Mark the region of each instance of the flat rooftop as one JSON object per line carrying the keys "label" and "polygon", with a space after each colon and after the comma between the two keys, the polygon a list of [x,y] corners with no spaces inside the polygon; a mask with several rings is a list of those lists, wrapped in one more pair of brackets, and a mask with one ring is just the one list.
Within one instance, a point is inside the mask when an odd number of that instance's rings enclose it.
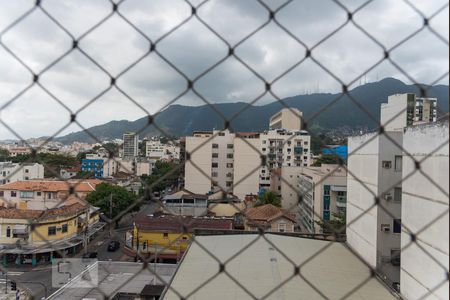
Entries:
{"label": "flat rooftop", "polygon": [[[343,243],[333,242],[271,234],[267,234],[263,237],[256,234],[230,235],[196,236],[196,242],[191,245],[174,276],[172,281],[163,298],[164,300],[181,299],[175,292],[179,293],[185,298],[200,300],[201,299],[290,299],[397,299],[397,297],[376,278],[371,276],[370,268],[360,261]],[[226,272],[236,280],[233,280],[223,272],[219,272],[219,263],[206,252],[198,243],[215,255],[220,262],[225,262],[230,259],[225,266]],[[289,260],[298,265],[303,264],[300,269],[300,275],[294,275],[294,266]],[[232,258],[236,253],[240,253],[236,257]]]}
{"label": "flat rooftop", "polygon": [[[77,276],[69,283],[51,295],[48,299],[72,300],[89,299],[111,299],[115,294],[119,293],[140,294],[146,285],[164,285],[169,282],[178,265],[166,264],[148,264],[147,269],[143,269],[143,263],[123,262],[114,262],[98,261],[98,285],[95,287],[79,287],[77,284],[82,276]],[[158,276],[153,275],[156,273]]]}

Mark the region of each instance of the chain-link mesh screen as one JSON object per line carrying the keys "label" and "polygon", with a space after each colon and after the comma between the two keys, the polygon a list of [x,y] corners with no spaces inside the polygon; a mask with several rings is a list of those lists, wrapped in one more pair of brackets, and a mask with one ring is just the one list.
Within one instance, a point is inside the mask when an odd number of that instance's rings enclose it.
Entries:
{"label": "chain-link mesh screen", "polygon": [[[94,4],[74,3],[64,7],[53,1],[39,1],[25,2],[10,12],[13,20],[0,23],[1,60],[22,69],[20,74],[2,68],[5,92],[1,99],[0,122],[4,129],[31,150],[25,162],[40,162],[44,164],[47,177],[55,177],[66,183],[68,192],[55,207],[67,204],[70,208],[38,213],[24,211],[15,218],[27,218],[32,233],[44,242],[40,249],[49,248],[57,257],[66,257],[67,244],[57,244],[35,228],[47,219],[77,211],[90,215],[89,208],[76,201],[87,184],[85,179],[62,179],[58,166],[50,165],[40,153],[48,143],[77,126],[86,132],[90,140],[101,144],[104,138],[90,131],[79,119],[96,118],[96,114],[109,109],[108,101],[122,100],[118,106],[124,113],[131,112],[147,117],[134,131],[138,134],[150,132],[165,137],[168,141],[179,142],[158,121],[158,117],[164,110],[188,96],[207,105],[214,116],[220,119],[219,129],[192,149],[183,153],[179,163],[172,164],[170,170],[152,182],[139,178],[143,188],[132,204],[119,212],[102,214],[100,222],[113,230],[113,226],[119,219],[128,217],[144,203],[155,203],[159,208],[165,205],[154,193],[156,185],[177,185],[182,181],[185,164],[189,164],[201,176],[214,180],[192,157],[226,129],[236,134],[236,139],[248,149],[248,155],[259,158],[261,163],[230,186],[215,185],[225,196],[249,177],[258,176],[262,165],[273,170],[272,159],[236,128],[234,121],[259,101],[274,99],[293,114],[298,115],[285,101],[276,88],[279,83],[306,65],[319,73],[341,91],[333,100],[302,119],[302,128],[323,147],[328,147],[322,136],[309,130],[318,117],[343,101],[350,103],[355,111],[362,112],[369,123],[376,124],[371,136],[348,152],[348,161],[367,145],[382,138],[413,162],[414,168],[409,174],[404,174],[400,182],[392,182],[386,191],[376,191],[342,160],[315,185],[343,170],[373,198],[373,204],[364,208],[346,224],[347,229],[375,208],[394,219],[395,215],[383,200],[386,193],[417,173],[448,198],[448,188],[421,167],[425,161],[447,145],[448,136],[443,139],[443,144],[428,152],[420,159],[409,153],[397,139],[386,132],[383,127],[397,120],[404,111],[400,111],[381,126],[379,118],[350,90],[381,65],[388,67],[416,86],[418,96],[427,98],[432,86],[448,80],[448,67],[442,68],[442,62],[431,61],[424,67],[432,77],[428,85],[419,84],[414,62],[402,63],[409,59],[403,50],[414,44],[423,50],[423,56],[434,57],[427,51],[432,43],[448,51],[448,33],[434,27],[435,19],[448,18],[448,2],[443,1],[432,9],[422,2],[403,0],[397,14],[384,17],[401,19],[403,13],[414,14],[419,25],[399,34],[377,31],[384,21],[373,13],[376,5],[390,5],[385,1],[329,1],[313,18],[327,19],[329,10],[339,11],[341,22],[322,22],[319,36],[308,34],[309,28],[287,20],[311,18],[308,1],[243,1],[244,8],[259,13],[259,17],[247,16],[245,11],[233,20],[227,8],[239,4],[235,1],[221,1],[221,11],[215,11],[217,1],[180,1],[185,8],[169,13],[172,4],[151,2],[142,4],[135,1],[98,1]],[[267,237],[268,228],[256,225],[259,230],[256,238],[226,261],[222,261],[193,235],[191,242],[205,251],[220,267],[216,275],[182,295],[172,287],[168,288],[182,299],[195,298],[195,294],[220,274],[225,274],[251,298],[260,299],[227,271],[227,264],[260,240],[264,240],[292,263],[293,275],[273,288],[263,299],[271,297],[293,278],[301,278],[323,298],[330,298],[300,272],[308,263],[339,240],[345,239],[345,227],[334,228],[323,234],[298,233],[297,236],[329,240],[325,246],[299,266]],[[220,81],[217,71],[224,67],[232,78],[236,72],[245,74],[251,91],[243,95],[248,99],[238,112],[223,111],[224,106],[216,105],[211,87],[205,85]],[[46,110],[54,112],[57,121],[46,120],[54,132],[35,148],[5,113],[24,99],[31,100],[27,105],[28,109],[11,116],[27,123],[30,130],[37,124],[32,114],[35,107],[47,104]],[[420,243],[422,233],[436,222],[448,217],[448,201],[443,203],[439,216],[417,229],[401,224],[401,230],[411,237],[411,241],[401,246],[400,253],[413,245],[417,246],[442,268],[444,281],[420,297],[426,298],[448,283],[448,268]],[[249,43],[255,43],[264,50],[264,39],[276,44],[284,39],[289,41],[280,44],[279,54],[290,58],[277,65],[280,60],[267,56],[263,67],[256,63]],[[332,53],[337,48],[360,54],[363,41],[371,46],[364,60],[355,59],[348,68],[336,68],[337,57],[332,65],[324,49]],[[167,248],[177,244],[193,227],[194,219],[174,218],[184,230],[171,244],[148,256],[136,255],[144,262],[142,270],[153,272],[150,263]],[[370,279],[379,275],[382,268],[374,267],[355,251],[348,249],[373,272],[368,278],[341,297],[350,298]],[[312,189],[300,190],[279,172],[279,180],[298,193],[298,201],[287,210],[295,212]],[[130,85],[125,79],[143,80],[156,92],[148,94],[138,85]],[[68,100],[74,86],[82,91],[83,101],[75,104]],[[86,225],[78,243],[85,247],[93,229]],[[159,26],[143,21],[151,10],[160,11],[161,17],[153,19]],[[176,87],[165,93],[159,93],[166,88],[164,78],[175,77]],[[110,159],[118,164],[118,147],[109,149]],[[85,70],[64,70],[67,60]],[[146,97],[160,100],[149,107],[141,101]],[[6,180],[23,171],[23,167],[5,176]],[[89,82],[92,76],[102,78],[102,84]],[[97,287],[91,287],[106,298],[111,296]],[[207,37],[214,40],[213,48],[201,39]],[[230,200],[238,212],[246,213],[241,206]],[[132,165],[122,165],[123,169],[133,174]],[[39,36],[38,42],[28,43],[30,36]],[[282,141],[282,146],[295,140],[293,136]],[[431,196],[427,198],[419,196],[430,202],[440,202]],[[48,35],[39,28],[53,27]],[[19,89],[10,87],[10,82],[18,82]],[[323,216],[314,212],[315,218],[323,222]],[[38,98],[47,98],[46,104],[39,102]],[[168,283],[155,272],[155,278]],[[192,34],[199,34],[195,41],[191,41]],[[175,116],[179,118],[195,118],[195,116]],[[31,92],[35,99],[24,97]],[[238,22],[250,18],[243,26]],[[130,10],[131,2],[138,9]],[[277,71],[268,71],[267,64]],[[172,211],[172,207],[164,207],[165,211]],[[340,42],[342,36],[351,37]],[[204,83],[210,75],[213,80]]]}

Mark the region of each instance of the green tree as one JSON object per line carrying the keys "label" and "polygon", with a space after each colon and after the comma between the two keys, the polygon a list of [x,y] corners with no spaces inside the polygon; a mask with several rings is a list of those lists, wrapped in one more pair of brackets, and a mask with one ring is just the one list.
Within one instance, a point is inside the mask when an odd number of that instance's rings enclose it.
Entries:
{"label": "green tree", "polygon": [[346,224],[346,214],[344,213],[332,213],[332,216],[330,220],[324,220],[316,221],[316,222],[321,228],[323,233],[345,234]]}
{"label": "green tree", "polygon": [[179,164],[172,162],[161,161],[157,161],[153,170],[152,174],[148,176],[142,176],[141,178],[147,186],[152,186],[152,191],[160,191],[164,190],[168,186],[176,185],[178,181],[181,171],[179,167]]}
{"label": "green tree", "polygon": [[280,195],[279,195],[273,191],[265,191],[263,195],[262,196],[258,198],[257,203],[256,201],[255,206],[260,206],[268,204],[271,204],[278,207],[281,207],[281,199]]}
{"label": "green tree", "polygon": [[[102,184],[97,185],[95,191],[90,193],[86,198],[88,202],[94,206],[99,207],[102,213],[109,218],[114,218],[124,211],[129,207],[137,203],[137,196],[134,194],[126,190],[125,188],[105,183],[100,183]],[[131,211],[135,211],[139,210],[139,204],[136,204]],[[116,221],[116,226],[120,219],[119,217]]]}

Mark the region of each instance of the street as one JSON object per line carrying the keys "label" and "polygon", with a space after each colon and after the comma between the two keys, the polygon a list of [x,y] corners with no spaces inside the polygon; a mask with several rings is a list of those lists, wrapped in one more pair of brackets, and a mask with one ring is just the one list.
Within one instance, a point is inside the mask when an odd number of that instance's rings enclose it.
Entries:
{"label": "street", "polygon": [[[111,231],[112,237],[109,236],[109,227],[105,226],[87,246],[86,252],[98,252],[98,260],[103,261],[134,261],[134,259],[125,255],[122,250],[125,240],[125,235],[126,231],[132,228],[133,220],[136,216],[148,215],[154,213],[157,204],[153,203],[144,203],[139,212],[125,215],[119,223],[119,227]],[[9,272],[8,278],[17,282],[18,289],[25,288],[29,290],[34,299],[42,299],[45,295],[49,296],[59,288],[52,288],[52,271],[56,268],[49,265],[44,265],[33,268],[25,267],[19,268],[15,268]],[[108,243],[112,240],[119,241],[121,245],[120,249],[113,252],[107,251]],[[74,256],[76,258],[81,258],[85,251],[82,251]],[[47,291],[45,290],[44,286],[46,287]]]}

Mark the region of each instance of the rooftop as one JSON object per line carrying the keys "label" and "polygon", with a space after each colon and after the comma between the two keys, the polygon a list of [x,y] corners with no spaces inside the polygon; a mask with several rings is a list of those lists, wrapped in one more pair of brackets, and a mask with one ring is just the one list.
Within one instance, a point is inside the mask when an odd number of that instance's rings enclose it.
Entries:
{"label": "rooftop", "polygon": [[0,207],[0,218],[11,219],[25,219],[30,220],[35,219],[44,220],[53,218],[59,216],[70,216],[82,211],[86,207],[78,202],[73,204],[64,206],[56,208],[45,210],[32,210]]}
{"label": "rooftop", "polygon": [[268,204],[260,206],[251,208],[246,211],[245,215],[248,220],[256,222],[270,222],[281,217],[287,218],[293,222],[296,222],[295,215],[284,210],[271,204]]}
{"label": "rooftop", "polygon": [[35,179],[37,180],[18,181],[1,185],[0,186],[0,190],[10,190],[33,191],[46,191],[50,192],[69,191],[72,186],[75,192],[90,192],[95,190],[96,185],[103,181],[97,180],[91,180],[93,179],[79,181],[77,180],[71,180],[63,181],[47,179]]}
{"label": "rooftop", "polygon": [[[263,238],[255,233],[246,235],[228,235],[198,236],[185,255],[176,272],[170,286],[163,298],[164,300],[181,299],[174,291],[178,292],[185,298],[198,287],[201,287],[190,297],[197,300],[208,299],[220,300],[225,299],[342,299],[398,299],[375,277],[371,277],[371,270],[363,263],[342,243],[317,240],[271,234],[267,234]],[[236,280],[234,281],[224,273],[220,273],[219,263],[197,244],[200,244],[217,258],[221,262],[225,262],[237,253],[238,255],[225,264],[225,271]],[[283,253],[298,266],[303,264],[300,269],[301,276],[294,274],[294,266],[279,251]],[[207,279],[217,276],[206,284]],[[237,283],[243,286],[247,291],[240,287]]]}
{"label": "rooftop", "polygon": [[153,231],[176,232],[184,232],[186,228],[187,232],[192,232],[196,229],[207,229],[230,230],[233,228],[232,219],[221,218],[205,217],[177,216],[179,215],[166,215],[165,214],[158,216],[142,216],[135,219],[135,223],[138,229],[150,230]]}
{"label": "rooftop", "polygon": [[118,293],[136,294],[138,295],[142,292],[146,294],[156,290],[147,285],[152,284],[159,286],[164,285],[169,282],[177,266],[173,264],[149,264],[147,268],[143,268],[143,263],[121,262],[112,262],[100,261],[88,268],[93,268],[97,267],[98,271],[98,285],[91,287],[80,287],[80,281],[84,280],[83,274],[89,272],[89,269],[77,276],[69,283],[62,287],[47,299],[75,300],[84,299],[105,299],[103,298],[112,299]]}

